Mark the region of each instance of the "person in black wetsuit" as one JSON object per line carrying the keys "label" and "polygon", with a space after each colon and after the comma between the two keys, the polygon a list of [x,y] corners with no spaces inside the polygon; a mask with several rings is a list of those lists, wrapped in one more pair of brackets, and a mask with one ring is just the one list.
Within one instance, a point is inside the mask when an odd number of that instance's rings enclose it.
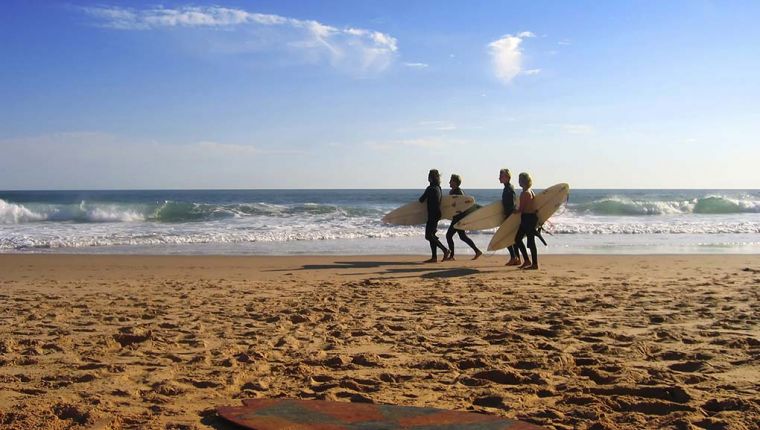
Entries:
{"label": "person in black wetsuit", "polygon": [[[502,194],[502,203],[505,216],[508,217],[517,210],[517,196],[514,188],[511,184],[511,174],[508,168],[500,169],[499,180],[504,186]],[[517,250],[517,243],[508,247],[508,249],[510,256],[510,260],[505,264],[508,266],[515,266],[521,264],[520,256]]]}
{"label": "person in black wetsuit", "polygon": [[425,239],[429,241],[432,255],[431,259],[424,261],[427,263],[437,262],[437,249],[440,248],[443,252],[443,260],[448,259],[449,251],[440,241],[436,235],[438,222],[441,217],[441,212],[440,205],[442,197],[442,192],[440,186],[440,175],[437,169],[430,169],[428,176],[428,180],[430,184],[419,199],[421,203],[427,202],[427,207],[428,215],[425,232]]}
{"label": "person in black wetsuit", "polygon": [[[448,229],[446,235],[446,239],[451,253],[443,260],[455,260],[455,248],[453,238],[454,234],[457,233],[460,239],[471,247],[474,251],[475,255],[472,260],[478,259],[482,254],[482,253],[471,239],[466,234],[464,230],[455,229],[454,226],[457,222],[476,209],[475,205],[469,210],[454,216]],[[461,177],[456,174],[452,174],[449,184],[451,188],[448,195],[464,195],[464,194],[460,187],[461,185]]]}

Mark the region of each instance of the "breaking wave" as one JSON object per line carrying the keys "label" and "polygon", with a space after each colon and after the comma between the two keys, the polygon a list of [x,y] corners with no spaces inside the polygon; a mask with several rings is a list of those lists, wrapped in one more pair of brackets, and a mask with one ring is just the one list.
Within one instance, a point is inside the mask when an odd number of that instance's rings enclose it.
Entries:
{"label": "breaking wave", "polygon": [[268,217],[323,216],[356,217],[382,217],[383,209],[306,203],[293,205],[279,205],[264,203],[236,204],[210,204],[167,201],[155,204],[90,203],[85,201],[75,205],[31,204],[24,205],[6,202],[0,198],[0,224],[18,224],[43,221],[89,223],[116,222],[140,222],[144,221],[172,223],[195,222],[259,216]]}
{"label": "breaking wave", "polygon": [[760,213],[760,201],[728,198],[720,196],[709,196],[696,199],[677,201],[660,201],[636,200],[620,197],[612,197],[579,204],[569,205],[569,210],[581,214],[617,216],[660,215],[675,214],[727,214]]}

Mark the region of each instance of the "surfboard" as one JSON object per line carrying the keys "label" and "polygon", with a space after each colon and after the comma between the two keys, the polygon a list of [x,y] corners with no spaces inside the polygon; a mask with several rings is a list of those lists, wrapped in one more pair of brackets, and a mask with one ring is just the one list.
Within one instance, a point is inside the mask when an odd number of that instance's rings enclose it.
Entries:
{"label": "surfboard", "polygon": [[[517,213],[513,213],[503,221],[489,243],[488,247],[488,251],[494,251],[505,248],[515,243],[515,237],[519,227],[521,218],[521,214]],[[507,243],[510,239],[511,237],[511,242]]]}
{"label": "surfboard", "polygon": [[333,429],[356,430],[378,429],[443,430],[456,428],[462,430],[541,430],[542,427],[493,415],[431,408],[327,401],[320,400],[280,399],[243,399],[243,406],[223,406],[217,408],[217,413],[226,420],[244,428],[254,430],[318,430]]}
{"label": "surfboard", "polygon": [[496,201],[477,210],[467,215],[454,226],[456,229],[463,230],[481,230],[498,227],[505,219],[506,215],[503,210],[503,206],[501,201]]}
{"label": "surfboard", "polygon": [[[421,203],[418,201],[414,201],[398,208],[385,215],[382,219],[383,223],[398,225],[409,225],[424,224],[427,220],[427,202]],[[442,219],[451,219],[456,215],[465,211],[475,204],[475,200],[472,196],[464,195],[446,195],[442,197],[441,205]]]}
{"label": "surfboard", "polygon": [[[534,204],[537,210],[538,221],[537,226],[543,225],[567,199],[569,194],[569,185],[565,183],[561,183],[550,187],[535,196]],[[492,238],[488,246],[488,251],[493,251],[505,248],[515,243],[515,237],[519,228],[521,215],[518,212],[509,216],[501,225]]]}

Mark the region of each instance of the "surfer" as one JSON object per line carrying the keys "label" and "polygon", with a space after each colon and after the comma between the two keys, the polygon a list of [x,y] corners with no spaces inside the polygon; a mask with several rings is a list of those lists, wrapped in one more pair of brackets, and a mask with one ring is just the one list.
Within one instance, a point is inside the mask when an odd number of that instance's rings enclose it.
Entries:
{"label": "surfer", "polygon": [[[519,268],[534,270],[538,269],[538,259],[535,241],[538,218],[534,205],[535,194],[532,189],[532,179],[529,174],[524,172],[519,174],[518,182],[522,189],[519,202],[519,211],[521,214],[520,226],[517,233],[516,240],[516,245],[523,257],[524,262]],[[521,240],[527,235],[527,245],[531,252],[532,262],[528,257],[526,247]]]}
{"label": "surfer", "polygon": [[[467,244],[474,250],[475,254],[472,260],[478,259],[482,254],[474,242],[466,234],[465,230],[459,230],[454,228],[454,225],[465,216],[480,206],[475,205],[469,210],[454,216],[446,233],[446,238],[450,251],[449,257],[444,257],[443,261],[450,260],[455,260],[455,249],[453,237],[456,232],[458,234],[460,239]],[[460,187],[461,185],[461,177],[456,174],[452,174],[449,182],[450,188],[449,195],[464,195],[464,194]]]}
{"label": "surfer", "polygon": [[[504,168],[500,170],[499,176],[499,180],[504,186],[502,194],[502,203],[505,217],[509,217],[512,213],[516,212],[517,206],[517,196],[514,188],[510,182],[511,180],[511,174],[508,168]],[[510,255],[510,260],[505,264],[508,266],[517,266],[521,264],[520,258],[516,244],[507,247]]]}
{"label": "surfer", "polygon": [[440,248],[443,252],[443,260],[447,259],[450,251],[442,244],[436,235],[438,222],[441,217],[441,212],[440,205],[442,197],[442,191],[440,185],[440,175],[437,169],[430,169],[428,176],[428,180],[430,184],[419,199],[421,203],[427,202],[427,209],[428,215],[425,232],[425,239],[429,241],[432,255],[431,259],[425,261],[425,263],[437,262],[437,249]]}

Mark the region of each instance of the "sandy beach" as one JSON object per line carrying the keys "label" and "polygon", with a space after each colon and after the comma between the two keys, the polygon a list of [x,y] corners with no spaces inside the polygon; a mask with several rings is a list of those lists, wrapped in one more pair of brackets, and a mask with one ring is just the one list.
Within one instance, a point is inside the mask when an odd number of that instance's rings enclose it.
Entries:
{"label": "sandy beach", "polygon": [[0,427],[4,429],[232,429],[213,413],[216,406],[238,404],[243,398],[284,397],[424,406],[497,414],[557,429],[755,429],[760,419],[760,256],[546,256],[538,273],[505,268],[503,255],[423,266],[421,256],[287,257],[255,257],[0,255]]}

